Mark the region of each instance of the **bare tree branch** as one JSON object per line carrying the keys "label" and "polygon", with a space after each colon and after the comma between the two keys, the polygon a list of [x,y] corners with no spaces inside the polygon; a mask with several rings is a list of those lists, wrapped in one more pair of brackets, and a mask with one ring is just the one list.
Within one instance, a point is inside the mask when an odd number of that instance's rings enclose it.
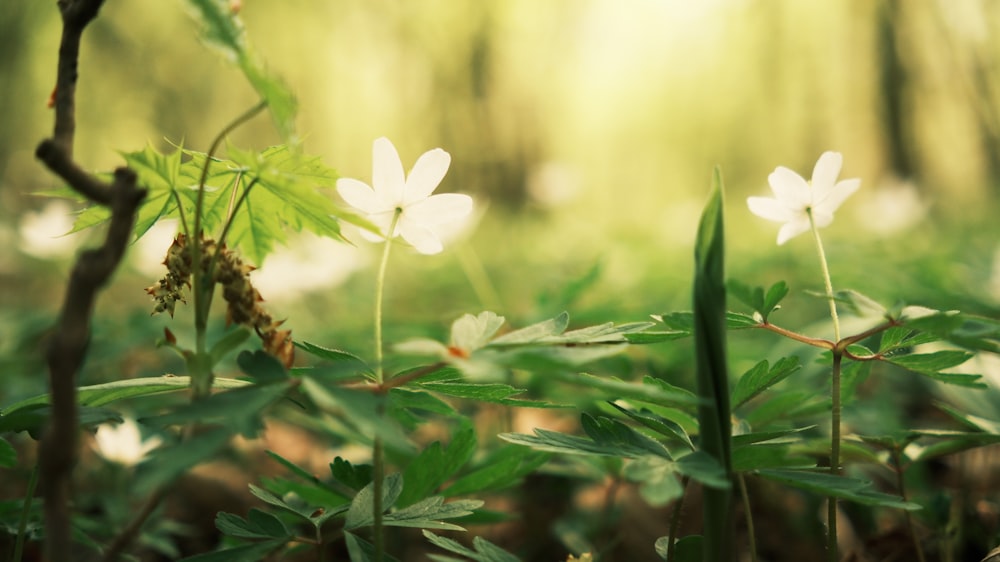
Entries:
{"label": "bare tree branch", "polygon": [[97,293],[119,264],[130,239],[137,209],[147,192],[137,187],[135,173],[127,168],[116,169],[112,183],[108,184],[84,171],[72,159],[75,128],[75,90],[81,36],[86,25],[95,18],[104,0],[58,0],[64,27],[60,46],[55,101],[55,125],[53,138],[41,142],[36,151],[37,157],[74,189],[95,203],[111,207],[111,219],[104,243],[99,248],[82,252],[71,273],[58,323],[46,353],[50,377],[51,417],[39,449],[39,463],[44,505],[47,560],[62,561],[75,559],[71,533],[71,476],[78,457],[78,417],[76,380],[84,359],[90,338],[90,321]]}

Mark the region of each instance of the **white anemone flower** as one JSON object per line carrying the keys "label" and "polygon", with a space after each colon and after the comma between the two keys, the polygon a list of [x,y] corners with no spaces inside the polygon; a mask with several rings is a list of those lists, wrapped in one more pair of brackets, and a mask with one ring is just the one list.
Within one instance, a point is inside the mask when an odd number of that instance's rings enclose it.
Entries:
{"label": "white anemone flower", "polygon": [[161,440],[157,437],[153,437],[143,440],[137,423],[133,419],[125,418],[121,424],[103,424],[98,426],[95,436],[96,451],[107,460],[126,466],[133,466],[141,462],[147,454],[161,444]]}
{"label": "white anemone flower", "polygon": [[821,155],[814,168],[811,182],[807,182],[802,176],[785,167],[778,167],[769,175],[768,180],[775,197],[749,197],[747,201],[750,211],[756,215],[768,220],[784,223],[777,236],[777,244],[782,245],[790,239],[811,229],[809,213],[818,229],[827,226],[832,222],[834,213],[846,199],[860,187],[860,178],[837,181],[842,165],[843,158],[840,153],[827,151]]}
{"label": "white anemone flower", "polygon": [[364,213],[367,219],[380,229],[382,237],[362,229],[362,236],[371,241],[383,241],[396,212],[401,211],[392,237],[400,236],[421,254],[436,254],[443,250],[441,238],[449,224],[463,220],[472,210],[472,198],[463,194],[433,194],[449,168],[451,157],[446,151],[436,148],[422,154],[406,177],[400,158],[393,144],[385,137],[374,140],[372,186],[356,179],[342,178],[337,181],[337,191],[348,204]]}

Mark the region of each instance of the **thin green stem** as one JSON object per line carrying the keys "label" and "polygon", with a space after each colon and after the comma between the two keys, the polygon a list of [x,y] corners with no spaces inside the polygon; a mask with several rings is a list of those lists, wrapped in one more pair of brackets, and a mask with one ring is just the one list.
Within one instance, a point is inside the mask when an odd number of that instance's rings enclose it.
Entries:
{"label": "thin green stem", "polygon": [[192,262],[192,288],[196,335],[196,346],[194,359],[187,364],[191,370],[193,399],[199,399],[209,395],[212,384],[212,368],[210,355],[207,348],[207,330],[208,316],[214,291],[211,271],[203,271],[201,255],[202,251],[202,222],[205,188],[211,163],[219,147],[228,134],[267,107],[266,101],[262,101],[239,116],[220,131],[213,141],[205,157],[205,162],[199,179],[195,210],[194,226],[189,239]]}
{"label": "thin green stem", "polygon": [[[841,407],[841,366],[844,352],[838,346],[832,350],[833,362],[831,380],[831,439],[830,472],[835,475],[840,474]],[[826,295],[834,330],[834,341],[841,342],[840,326],[828,264],[820,235],[812,213],[811,209],[807,211],[809,217],[811,229],[815,240],[823,275]],[[831,495],[828,499],[828,537],[827,544],[829,561],[838,562],[837,519],[838,508],[836,498]]]}
{"label": "thin green stem", "polygon": [[678,539],[677,535],[679,534],[681,521],[681,514],[689,480],[689,476],[683,476],[681,480],[682,492],[681,496],[677,499],[671,514],[668,534],[667,553],[666,560],[673,561],[675,554],[675,544]]}
{"label": "thin green stem", "polygon": [[747,523],[747,527],[751,562],[758,562],[758,559],[753,518],[745,478],[743,473],[737,473],[736,477],[739,487],[745,515]]}
{"label": "thin green stem", "polygon": [[[903,466],[902,451],[902,447],[896,446],[891,450],[894,465],[894,469],[897,477],[897,485],[898,491],[903,501],[908,501],[904,478],[905,470]],[[905,522],[912,541],[917,554],[918,562],[925,562],[926,558],[922,546],[921,542],[918,537],[910,510],[904,510]]]}
{"label": "thin green stem", "polygon": [[[394,233],[402,212],[402,208],[396,208],[386,235],[383,252],[376,279],[376,290],[374,318],[376,373],[376,382],[381,390],[385,377],[383,362],[384,357],[382,324],[383,310],[383,299],[386,274]],[[383,517],[383,486],[385,474],[384,457],[384,446],[381,436],[376,433],[373,443],[373,533],[374,562],[382,562],[384,555]],[[381,417],[382,409],[380,404],[377,414]]]}
{"label": "thin green stem", "polygon": [[27,531],[27,525],[38,481],[40,467],[37,463],[32,470],[30,475],[18,528],[18,533],[16,539],[12,558],[12,562],[20,562],[22,558],[24,543]]}

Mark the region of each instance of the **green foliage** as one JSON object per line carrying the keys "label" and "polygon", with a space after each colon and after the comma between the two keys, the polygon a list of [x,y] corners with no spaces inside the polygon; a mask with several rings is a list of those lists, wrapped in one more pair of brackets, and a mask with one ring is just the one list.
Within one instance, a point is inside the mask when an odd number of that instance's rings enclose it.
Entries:
{"label": "green foliage", "polygon": [[431,559],[441,562],[468,560],[476,562],[519,562],[520,559],[490,542],[477,536],[473,540],[473,550],[468,549],[454,540],[439,536],[429,531],[423,531],[424,536],[433,544],[449,552],[461,555],[463,558],[430,554]]}

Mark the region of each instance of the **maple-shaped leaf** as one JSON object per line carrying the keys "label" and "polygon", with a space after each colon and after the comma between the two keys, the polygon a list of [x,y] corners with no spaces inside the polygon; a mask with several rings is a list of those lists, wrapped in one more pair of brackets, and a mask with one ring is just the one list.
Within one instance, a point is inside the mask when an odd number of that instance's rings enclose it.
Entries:
{"label": "maple-shaped leaf", "polygon": [[[368,221],[336,205],[331,198],[317,189],[334,187],[338,174],[315,157],[290,150],[285,146],[270,147],[262,152],[244,151],[229,145],[228,154],[231,159],[213,158],[205,176],[202,198],[201,229],[209,237],[218,237],[227,222],[232,221],[226,239],[227,246],[239,249],[250,261],[260,264],[276,243],[285,242],[288,228],[297,231],[308,230],[319,235],[342,239],[338,222],[343,220],[365,228],[373,228]],[[136,238],[141,237],[154,223],[167,218],[181,219],[187,227],[193,229],[200,185],[206,164],[207,154],[178,147],[170,153],[161,153],[150,145],[141,150],[122,154],[128,166],[136,171],[140,184],[149,192],[139,209],[135,229]],[[93,206],[79,213],[73,232],[103,223],[111,217],[104,207]]]}

